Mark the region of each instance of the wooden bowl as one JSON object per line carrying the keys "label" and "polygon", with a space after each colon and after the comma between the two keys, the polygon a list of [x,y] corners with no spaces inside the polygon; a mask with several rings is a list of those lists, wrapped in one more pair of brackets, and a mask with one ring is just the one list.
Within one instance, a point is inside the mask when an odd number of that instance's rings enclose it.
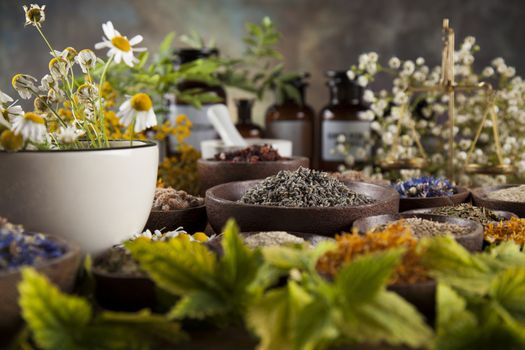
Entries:
{"label": "wooden bowl", "polygon": [[[65,240],[59,237],[51,235],[45,235],[65,248],[65,253],[60,257],[43,262],[40,264],[32,267],[38,272],[44,275],[64,292],[71,292],[73,289],[81,259],[80,248],[77,244]],[[5,335],[12,336],[18,327],[22,325],[21,312],[18,303],[19,296],[18,289],[18,285],[21,280],[20,268],[12,271],[6,271],[0,272],[0,339]]]}
{"label": "wooden bowl", "polygon": [[201,194],[204,194],[208,189],[217,185],[235,181],[240,181],[262,179],[276,174],[282,170],[288,170],[292,171],[302,167],[308,168],[310,163],[308,158],[304,157],[292,157],[285,160],[273,161],[263,161],[255,163],[242,162],[236,163],[225,161],[218,161],[210,159],[199,159],[197,164],[199,177],[201,184]]}
{"label": "wooden bowl", "polygon": [[501,189],[519,186],[515,184],[508,184],[504,185],[477,188],[472,191],[473,203],[477,206],[484,207],[495,210],[505,211],[509,212],[514,213],[521,218],[525,218],[525,203],[514,202],[491,199],[487,197],[488,192],[493,192]]}
{"label": "wooden bowl", "polygon": [[403,212],[415,209],[436,207],[452,205],[455,205],[469,201],[470,192],[467,188],[457,187],[457,193],[450,196],[431,197],[421,198],[413,197],[415,198],[400,198],[400,212]]}
{"label": "wooden bowl", "polygon": [[463,235],[455,236],[456,241],[468,250],[471,251],[479,251],[482,249],[484,234],[483,226],[477,222],[453,217],[425,214],[415,214],[403,213],[401,214],[372,216],[361,219],[354,222],[353,227],[363,234],[375,228],[398,220],[404,218],[418,218],[430,220],[438,222],[453,224],[468,227],[469,233]]}
{"label": "wooden bowl", "polygon": [[184,209],[166,211],[158,210],[152,210],[146,224],[145,229],[148,229],[152,231],[164,229],[164,231],[171,231],[175,230],[179,227],[182,226],[186,231],[191,233],[204,231],[207,225],[207,216],[205,204],[200,206]]}
{"label": "wooden bowl", "polygon": [[[493,213],[497,216],[500,221],[504,221],[509,220],[513,217],[518,217],[514,213],[506,211],[497,210],[493,210],[491,209]],[[424,208],[422,209],[416,209],[407,211],[402,213],[403,214],[421,214],[440,215],[438,214],[433,214],[432,211],[435,208]],[[448,217],[452,217],[454,216],[450,216]]]}
{"label": "wooden bowl", "polygon": [[220,232],[229,218],[235,218],[242,231],[249,232],[276,231],[297,232],[310,233],[328,236],[332,236],[337,233],[349,229],[354,221],[359,218],[368,216],[388,213],[393,214],[397,213],[399,208],[399,195],[395,189],[377,185],[359,182],[344,182],[348,187],[358,193],[365,194],[377,201],[368,205],[339,207],[322,207],[296,208],[246,204],[237,202],[248,189],[258,184],[262,180],[253,180],[251,181],[234,182],[216,186],[206,191],[206,204],[209,222],[215,232]]}
{"label": "wooden bowl", "polygon": [[131,276],[119,273],[109,273],[98,268],[94,265],[92,269],[92,273],[95,281],[95,298],[98,304],[106,309],[117,311],[134,312],[146,308],[155,308],[157,300],[154,282],[150,278],[143,276]]}
{"label": "wooden bowl", "polygon": [[426,319],[428,324],[433,325],[435,319],[436,297],[436,282],[432,280],[422,282],[413,284],[397,284],[387,286],[388,290],[395,292],[418,309],[418,310]]}

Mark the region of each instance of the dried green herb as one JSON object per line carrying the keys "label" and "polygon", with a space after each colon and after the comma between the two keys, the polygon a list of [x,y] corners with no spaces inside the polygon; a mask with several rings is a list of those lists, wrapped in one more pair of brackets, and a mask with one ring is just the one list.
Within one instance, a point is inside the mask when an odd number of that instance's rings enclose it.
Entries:
{"label": "dried green herb", "polygon": [[475,207],[470,204],[464,203],[459,205],[453,206],[449,206],[434,208],[429,212],[432,214],[441,215],[461,218],[478,222],[483,225],[487,225],[495,221],[500,221],[500,217],[491,210],[483,207]]}

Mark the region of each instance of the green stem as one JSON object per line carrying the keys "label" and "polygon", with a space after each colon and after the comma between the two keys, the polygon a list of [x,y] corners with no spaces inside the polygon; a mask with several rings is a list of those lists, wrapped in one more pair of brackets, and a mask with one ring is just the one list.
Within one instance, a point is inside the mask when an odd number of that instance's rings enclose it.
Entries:
{"label": "green stem", "polygon": [[101,95],[102,91],[102,87],[105,81],[106,74],[109,67],[113,60],[113,56],[110,56],[103,69],[99,84],[99,116],[100,128],[102,129],[103,139],[105,143],[106,146],[109,147],[109,142],[106,134],[104,125],[105,121],[105,117],[102,104],[102,100]]}
{"label": "green stem", "polygon": [[49,42],[43,33],[40,27],[40,25],[35,25],[35,26],[40,34],[44,41],[47,45],[50,50],[52,55],[56,58],[57,58],[57,56],[54,50]]}
{"label": "green stem", "polygon": [[136,121],[136,117],[135,120],[134,118],[131,125],[130,136],[130,147],[133,146],[134,133],[134,129]]}

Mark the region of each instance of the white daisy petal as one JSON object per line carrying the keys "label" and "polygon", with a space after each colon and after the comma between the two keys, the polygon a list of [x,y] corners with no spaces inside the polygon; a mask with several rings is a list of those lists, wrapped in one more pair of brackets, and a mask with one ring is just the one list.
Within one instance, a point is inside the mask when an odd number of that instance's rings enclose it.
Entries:
{"label": "white daisy petal", "polygon": [[130,45],[132,45],[132,46],[137,44],[143,41],[143,39],[142,35],[137,35],[135,36],[131,39],[129,41]]}

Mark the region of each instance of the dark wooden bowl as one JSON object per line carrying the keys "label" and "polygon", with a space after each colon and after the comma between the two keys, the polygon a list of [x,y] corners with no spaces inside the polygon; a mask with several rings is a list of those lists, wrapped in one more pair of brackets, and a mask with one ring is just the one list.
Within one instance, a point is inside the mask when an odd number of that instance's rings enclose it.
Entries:
{"label": "dark wooden bowl", "polygon": [[[510,220],[513,217],[517,217],[517,215],[511,212],[498,210],[493,210],[491,209],[494,214],[502,221]],[[430,212],[435,208],[424,208],[422,209],[416,209],[407,211],[402,213],[403,214],[424,214],[437,215]]]}
{"label": "dark wooden bowl", "polygon": [[436,283],[433,279],[428,281],[412,284],[403,284],[389,285],[388,290],[395,292],[417,308],[420,313],[424,316],[429,324],[433,325],[435,319],[436,295]]}
{"label": "dark wooden bowl", "polygon": [[253,181],[234,182],[216,186],[206,191],[206,204],[209,222],[215,232],[220,232],[229,218],[235,218],[242,231],[249,232],[274,231],[300,232],[331,236],[341,231],[348,230],[356,219],[368,216],[388,213],[393,214],[397,213],[399,208],[399,195],[395,189],[377,185],[358,182],[344,182],[349,188],[359,193],[368,195],[377,202],[360,206],[332,207],[294,208],[246,204],[237,202],[248,189],[258,184],[262,180],[251,180]]}
{"label": "dark wooden bowl", "polygon": [[473,203],[478,206],[484,207],[495,210],[506,211],[514,213],[521,218],[525,218],[525,203],[514,202],[491,199],[487,198],[487,194],[501,189],[519,186],[515,184],[509,184],[503,185],[477,188],[472,191]]}
{"label": "dark wooden bowl", "polygon": [[470,191],[466,188],[461,187],[457,187],[457,193],[450,196],[433,197],[421,198],[400,198],[400,212],[403,212],[415,209],[436,207],[461,204],[468,201],[470,196]]}
{"label": "dark wooden bowl", "polygon": [[415,214],[403,213],[401,214],[372,216],[361,219],[354,222],[353,227],[363,234],[375,228],[398,220],[402,218],[418,218],[468,227],[470,233],[454,237],[457,242],[470,251],[480,251],[482,247],[484,235],[484,230],[482,225],[477,222],[453,217],[425,214]]}
{"label": "dark wooden bowl", "polygon": [[204,231],[207,225],[207,214],[205,205],[185,209],[165,211],[157,210],[152,210],[146,224],[145,229],[148,229],[152,231],[164,229],[164,231],[171,231],[175,230],[179,227],[182,226],[186,231],[191,233]]}
{"label": "dark wooden bowl", "polygon": [[146,308],[155,308],[157,300],[154,282],[149,277],[134,276],[130,276],[118,273],[109,273],[98,268],[94,264],[92,271],[95,282],[95,297],[98,304],[106,309],[117,311],[134,312]]}
{"label": "dark wooden bowl", "polygon": [[285,160],[260,162],[254,163],[242,162],[236,163],[225,161],[218,161],[210,159],[199,159],[197,164],[199,177],[201,184],[201,194],[204,194],[208,189],[217,185],[235,181],[240,181],[262,179],[276,174],[282,170],[288,170],[292,171],[302,167],[308,168],[310,163],[308,158],[304,157],[292,157]]}
{"label": "dark wooden bowl", "polygon": [[[33,267],[40,273],[44,275],[64,292],[72,292],[81,259],[80,248],[77,244],[73,243],[52,235],[45,235],[65,248],[65,254],[55,259],[49,260]],[[22,322],[18,300],[19,296],[18,289],[18,285],[21,280],[20,268],[15,270],[0,272],[0,339],[14,335],[18,327],[21,326]]]}

